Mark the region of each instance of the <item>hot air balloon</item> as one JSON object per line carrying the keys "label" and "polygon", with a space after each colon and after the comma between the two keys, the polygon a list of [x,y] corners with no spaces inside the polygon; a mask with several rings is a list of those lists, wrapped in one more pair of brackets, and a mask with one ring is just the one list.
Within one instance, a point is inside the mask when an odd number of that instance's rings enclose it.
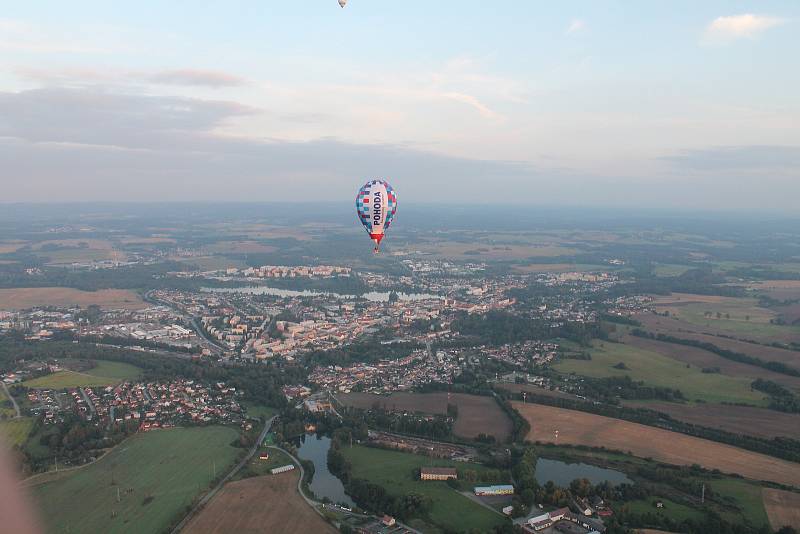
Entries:
{"label": "hot air balloon", "polygon": [[360,221],[364,226],[371,239],[375,242],[374,252],[378,253],[380,244],[395,215],[397,208],[397,198],[393,189],[385,180],[370,180],[358,192],[356,199],[356,210]]}
{"label": "hot air balloon", "polygon": [[344,8],[347,2],[347,0],[338,0],[338,4],[339,4],[341,8]]}

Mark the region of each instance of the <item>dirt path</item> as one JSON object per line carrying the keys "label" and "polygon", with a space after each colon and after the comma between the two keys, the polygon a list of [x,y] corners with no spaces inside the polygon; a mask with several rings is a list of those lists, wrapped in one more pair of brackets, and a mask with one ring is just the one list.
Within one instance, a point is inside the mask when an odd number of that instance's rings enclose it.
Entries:
{"label": "dirt path", "polygon": [[12,404],[16,414],[14,418],[18,418],[22,416],[18,405],[16,401],[9,391],[4,381],[0,381],[0,386],[1,384],[6,396],[8,397]]}

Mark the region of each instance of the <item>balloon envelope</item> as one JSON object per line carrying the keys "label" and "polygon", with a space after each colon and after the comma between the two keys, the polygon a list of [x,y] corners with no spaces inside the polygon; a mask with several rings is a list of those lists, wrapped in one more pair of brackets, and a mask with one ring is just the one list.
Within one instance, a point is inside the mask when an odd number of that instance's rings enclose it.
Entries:
{"label": "balloon envelope", "polygon": [[397,208],[397,198],[393,189],[385,180],[370,180],[359,191],[356,198],[356,208],[359,219],[372,240],[376,243],[375,250],[376,252],[380,243],[394,218]]}

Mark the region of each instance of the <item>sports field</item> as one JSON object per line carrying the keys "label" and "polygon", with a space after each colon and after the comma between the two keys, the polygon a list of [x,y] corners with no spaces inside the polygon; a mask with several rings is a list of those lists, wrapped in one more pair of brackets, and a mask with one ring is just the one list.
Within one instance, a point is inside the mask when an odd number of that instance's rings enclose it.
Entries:
{"label": "sports field", "polygon": [[353,406],[363,409],[369,409],[376,405],[391,411],[405,411],[432,414],[446,414],[448,402],[458,406],[458,415],[454,427],[454,433],[459,436],[472,438],[481,433],[494,436],[499,441],[505,440],[510,434],[512,429],[512,422],[492,397],[455,393],[450,395],[449,402],[447,393],[403,393],[387,395],[378,395],[367,393],[354,393],[337,395],[337,399],[347,406]]}
{"label": "sports field", "polygon": [[334,533],[338,531],[321,518],[297,493],[298,470],[274,475],[266,475],[228,483],[223,489],[202,511],[199,515],[192,519],[182,532],[189,534],[225,534],[233,532],[240,534],[251,534],[270,532],[292,534],[304,534],[308,532],[323,533]]}
{"label": "sports field", "polygon": [[800,493],[791,492],[769,488],[763,488],[763,500],[769,522],[773,529],[777,530],[784,526],[791,526],[796,527],[800,526]]}
{"label": "sports field", "polygon": [[37,287],[27,288],[0,289],[0,309],[13,310],[25,309],[40,306],[46,306],[69,307],[74,306],[87,307],[91,305],[97,305],[103,308],[136,310],[145,308],[148,306],[137,293],[129,290],[113,289],[106,289],[94,291],[84,291],[72,288],[58,287]]}
{"label": "sports field", "polygon": [[[642,381],[648,385],[680,389],[688,400],[700,400],[711,403],[731,402],[758,405],[766,405],[765,396],[759,392],[752,391],[750,387],[752,380],[744,377],[734,377],[716,373],[703,373],[701,367],[695,366],[688,367],[680,361],[654,352],[619,343],[594,341],[591,351],[592,360],[563,360],[552,366],[557,371],[591,377],[630,376],[633,380]],[[620,363],[624,363],[625,369],[614,368]]]}
{"label": "sports field", "polygon": [[798,485],[800,480],[800,464],[786,461],[719,443],[644,425],[583,412],[540,405],[515,402],[514,406],[532,426],[527,439],[552,443],[594,446],[630,452],[636,456],[676,465],[687,465],[698,464],[708,469],[718,469],[724,473],[734,473],[756,480],[766,480],[788,485]]}
{"label": "sports field", "polygon": [[425,466],[447,466],[480,470],[485,468],[479,465],[433,460],[429,457],[394,451],[358,446],[342,448],[342,452],[351,463],[354,478],[364,479],[381,486],[391,495],[401,495],[411,492],[429,496],[433,504],[429,516],[430,521],[440,526],[447,526],[456,531],[476,530],[484,532],[506,521],[503,517],[485,508],[462,495],[442,481],[419,481],[416,474],[419,468]]}
{"label": "sports field", "polygon": [[184,513],[193,500],[208,487],[213,477],[212,461],[216,462],[217,474],[222,473],[232,464],[240,450],[229,445],[238,435],[232,428],[215,426],[200,428],[178,428],[167,430],[157,430],[138,434],[125,441],[95,463],[69,472],[63,478],[31,486],[31,492],[39,503],[41,515],[50,532],[67,532],[142,533],[161,532]]}
{"label": "sports field", "polygon": [[20,417],[20,418],[0,420],[0,440],[9,445],[23,445],[29,435],[34,423],[34,419],[29,417]]}
{"label": "sports field", "polygon": [[97,360],[97,366],[84,372],[65,370],[23,382],[23,386],[42,389],[56,389],[113,385],[123,381],[137,378],[141,373],[140,369],[132,365],[120,362]]}

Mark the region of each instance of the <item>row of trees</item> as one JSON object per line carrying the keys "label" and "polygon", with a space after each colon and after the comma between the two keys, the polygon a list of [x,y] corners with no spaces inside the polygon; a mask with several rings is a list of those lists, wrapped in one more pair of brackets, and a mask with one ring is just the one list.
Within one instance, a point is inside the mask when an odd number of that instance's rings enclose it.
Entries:
{"label": "row of trees", "polygon": [[770,397],[769,408],[779,411],[791,413],[800,413],[800,398],[790,390],[772,381],[759,378],[750,384],[753,389],[767,393]]}
{"label": "row of trees", "polygon": [[680,338],[662,333],[654,334],[637,328],[632,330],[631,334],[637,336],[675,344],[683,345],[697,348],[712,352],[726,359],[759,367],[775,372],[792,376],[800,377],[800,370],[789,366],[781,362],[773,361],[765,361],[759,358],[745,354],[721,348],[711,343],[696,340]]}
{"label": "row of trees", "polygon": [[[657,427],[731,445],[749,450],[792,461],[800,461],[800,441],[782,437],[769,439],[731,433],[723,430],[695,425],[674,419],[670,415],[643,408],[634,408],[569,399],[549,397],[528,392],[526,401],[546,405],[591,413]],[[497,394],[522,401],[522,394],[499,390]]]}

